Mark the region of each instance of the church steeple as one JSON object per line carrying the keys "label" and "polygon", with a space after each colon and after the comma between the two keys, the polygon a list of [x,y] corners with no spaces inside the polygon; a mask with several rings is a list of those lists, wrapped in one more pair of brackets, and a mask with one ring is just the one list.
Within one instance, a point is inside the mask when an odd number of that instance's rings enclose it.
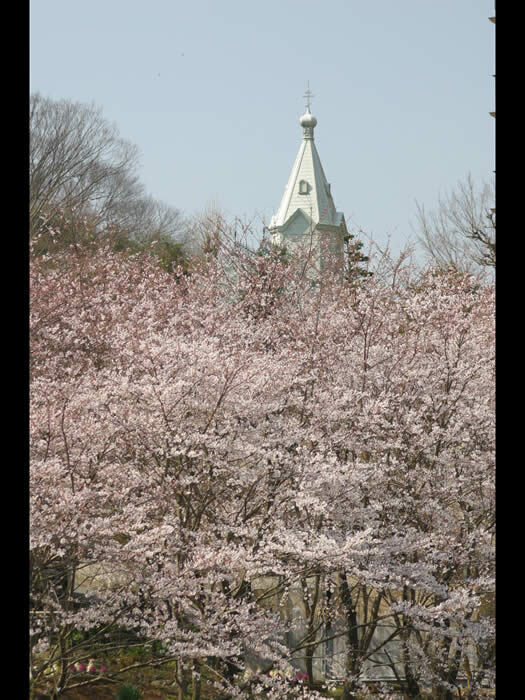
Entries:
{"label": "church steeple", "polygon": [[314,244],[319,247],[321,240],[328,242],[331,250],[342,256],[342,240],[347,231],[343,213],[336,211],[329,183],[326,178],[314,140],[314,130],[317,124],[317,119],[310,111],[310,99],[312,95],[308,87],[305,97],[307,98],[306,111],[300,118],[299,122],[303,130],[303,138],[278,210],[270,222],[269,228],[274,244],[291,247],[300,242],[304,242],[305,237],[315,238]]}

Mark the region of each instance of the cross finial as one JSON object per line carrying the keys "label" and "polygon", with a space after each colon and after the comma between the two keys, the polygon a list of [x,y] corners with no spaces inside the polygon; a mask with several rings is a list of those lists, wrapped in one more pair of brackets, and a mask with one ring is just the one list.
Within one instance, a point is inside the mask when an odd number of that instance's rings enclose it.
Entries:
{"label": "cross finial", "polygon": [[307,89],[304,95],[303,95],[306,99],[307,100],[306,107],[307,111],[310,112],[310,98],[314,96],[311,92],[309,86],[309,80],[307,84]]}

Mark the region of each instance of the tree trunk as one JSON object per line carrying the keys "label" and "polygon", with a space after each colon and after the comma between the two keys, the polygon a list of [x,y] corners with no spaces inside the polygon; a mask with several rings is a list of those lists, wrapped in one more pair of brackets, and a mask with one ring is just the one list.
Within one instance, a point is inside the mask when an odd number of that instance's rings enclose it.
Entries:
{"label": "tree trunk", "polygon": [[182,659],[177,662],[176,674],[176,678],[178,686],[177,691],[177,700],[184,700],[186,693],[187,688],[187,684],[184,671]]}
{"label": "tree trunk", "polygon": [[306,671],[308,676],[307,683],[310,690],[314,688],[313,659],[317,645],[311,643],[315,642],[316,634],[316,615],[320,592],[320,574],[316,574],[314,581],[314,593],[311,600],[307,580],[306,578],[301,579],[303,595],[303,604],[304,602],[307,621],[307,641],[312,645],[305,648],[305,659]]}
{"label": "tree trunk", "polygon": [[201,688],[200,669],[200,665],[198,659],[194,659],[193,663],[193,667],[194,673],[192,680],[192,700],[200,700],[201,696]]}
{"label": "tree trunk", "polygon": [[357,679],[360,671],[359,654],[359,645],[357,612],[347,580],[345,572],[340,572],[340,583],[341,601],[345,611],[347,629],[346,638],[345,679],[342,698],[344,700],[355,700],[357,688]]}

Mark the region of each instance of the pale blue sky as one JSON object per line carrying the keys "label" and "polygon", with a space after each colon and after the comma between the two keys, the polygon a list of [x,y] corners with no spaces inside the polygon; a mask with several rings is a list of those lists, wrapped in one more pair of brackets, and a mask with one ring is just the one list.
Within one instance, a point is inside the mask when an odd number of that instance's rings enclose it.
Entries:
{"label": "pale blue sky", "polygon": [[141,178],[150,194],[192,215],[215,201],[229,217],[269,219],[278,206],[302,137],[298,119],[305,109],[304,93],[308,82],[313,93],[312,112],[317,118],[316,143],[338,210],[343,211],[351,231],[361,228],[381,243],[390,235],[395,249],[412,236],[416,200],[431,209],[439,197],[470,172],[476,182],[490,181],[494,167],[494,121],[488,113],[494,109],[495,27],[487,18],[494,14],[494,0],[187,0],[30,0],[30,88],[52,98],[96,103],[108,119],[117,123],[121,135],[141,148]]}

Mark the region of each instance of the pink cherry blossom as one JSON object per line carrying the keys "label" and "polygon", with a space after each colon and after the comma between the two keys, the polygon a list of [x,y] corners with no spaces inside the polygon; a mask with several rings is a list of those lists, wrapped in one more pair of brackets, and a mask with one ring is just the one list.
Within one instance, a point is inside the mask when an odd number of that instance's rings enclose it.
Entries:
{"label": "pink cherry blossom", "polygon": [[[32,627],[34,644],[48,644],[60,654],[57,643],[72,627],[97,633],[113,622],[138,634],[195,668],[208,657],[227,662],[219,679],[224,694],[243,693],[232,672],[242,674],[247,653],[268,664],[244,683],[268,683],[276,694],[292,678],[311,684],[316,645],[333,636],[325,619],[345,630],[345,687],[358,689],[367,661],[382,649],[373,630],[388,626],[400,657],[398,668],[411,688],[446,687],[466,668],[475,689],[492,671],[493,620],[486,612],[494,590],[494,288],[481,278],[397,265],[389,276],[385,260],[377,260],[375,275],[358,286],[325,273],[314,286],[295,258],[287,265],[277,256],[254,259],[232,248],[183,276],[166,274],[148,257],[127,257],[104,250],[31,260],[31,515]],[[285,610],[300,598],[303,621],[287,620]],[[301,676],[288,665],[303,657],[310,673]],[[282,642],[295,629],[296,649]],[[39,674],[39,655],[34,655],[34,675]],[[477,658],[473,671],[464,661]]]}

